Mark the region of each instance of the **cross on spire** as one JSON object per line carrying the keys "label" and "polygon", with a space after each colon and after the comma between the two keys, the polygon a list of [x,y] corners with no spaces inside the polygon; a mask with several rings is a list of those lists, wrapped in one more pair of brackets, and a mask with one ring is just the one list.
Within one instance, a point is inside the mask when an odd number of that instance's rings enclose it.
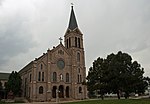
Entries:
{"label": "cross on spire", "polygon": [[61,37],[60,36],[59,40],[61,44],[63,39]]}

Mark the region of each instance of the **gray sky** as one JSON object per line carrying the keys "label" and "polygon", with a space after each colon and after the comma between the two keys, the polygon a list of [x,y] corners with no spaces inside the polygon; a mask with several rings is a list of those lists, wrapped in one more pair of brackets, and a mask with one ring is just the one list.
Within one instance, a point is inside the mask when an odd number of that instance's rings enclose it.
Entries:
{"label": "gray sky", "polygon": [[69,19],[70,15],[70,3],[73,2],[78,25],[80,29],[84,35],[84,42],[86,59],[86,63],[87,71],[91,65],[92,67],[92,62],[98,57],[106,58],[107,54],[116,53],[119,51],[125,52],[131,55],[133,59],[139,62],[145,70],[145,76],[150,76],[150,19],[150,0],[0,0],[0,72],[10,72],[14,70],[18,71],[31,61],[40,56],[45,52],[46,52],[48,48],[52,49],[53,46],[57,46],[59,43],[58,37],[63,37],[68,26]]}

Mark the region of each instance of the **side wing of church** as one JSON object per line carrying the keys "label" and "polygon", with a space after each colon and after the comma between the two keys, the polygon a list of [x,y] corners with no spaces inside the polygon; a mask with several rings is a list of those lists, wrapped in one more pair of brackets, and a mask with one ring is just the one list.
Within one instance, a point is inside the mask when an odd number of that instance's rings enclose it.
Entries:
{"label": "side wing of church", "polygon": [[23,96],[32,101],[51,101],[56,100],[56,97],[58,97],[65,100],[78,99],[85,99],[87,96],[87,92],[86,87],[83,83],[86,79],[85,57],[84,53],[83,40],[83,35],[79,29],[77,23],[75,16],[75,14],[72,5],[70,18],[69,25],[66,32],[64,36],[64,46],[61,41],[60,41],[59,45],[50,50],[48,49],[46,53],[45,53],[40,57],[32,61],[22,69],[18,72],[21,76],[22,80],[22,96]]}

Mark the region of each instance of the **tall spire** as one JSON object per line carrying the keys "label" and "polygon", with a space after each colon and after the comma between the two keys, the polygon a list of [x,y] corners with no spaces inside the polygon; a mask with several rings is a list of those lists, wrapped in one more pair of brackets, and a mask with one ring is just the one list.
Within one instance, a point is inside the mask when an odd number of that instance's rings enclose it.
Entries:
{"label": "tall spire", "polygon": [[71,7],[72,8],[71,11],[70,19],[69,23],[69,27],[68,28],[72,30],[73,30],[78,27],[77,23],[74,12],[73,8],[73,4]]}

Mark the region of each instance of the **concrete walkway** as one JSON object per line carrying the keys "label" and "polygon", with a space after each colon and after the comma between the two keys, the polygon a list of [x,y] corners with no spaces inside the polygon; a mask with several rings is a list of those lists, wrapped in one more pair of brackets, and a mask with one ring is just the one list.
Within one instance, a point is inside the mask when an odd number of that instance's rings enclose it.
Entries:
{"label": "concrete walkway", "polygon": [[[53,102],[37,102],[25,103],[26,104],[60,104],[72,102],[77,102],[82,101],[84,100],[73,100],[71,101],[65,101]],[[22,102],[22,104],[23,104],[23,103]]]}

